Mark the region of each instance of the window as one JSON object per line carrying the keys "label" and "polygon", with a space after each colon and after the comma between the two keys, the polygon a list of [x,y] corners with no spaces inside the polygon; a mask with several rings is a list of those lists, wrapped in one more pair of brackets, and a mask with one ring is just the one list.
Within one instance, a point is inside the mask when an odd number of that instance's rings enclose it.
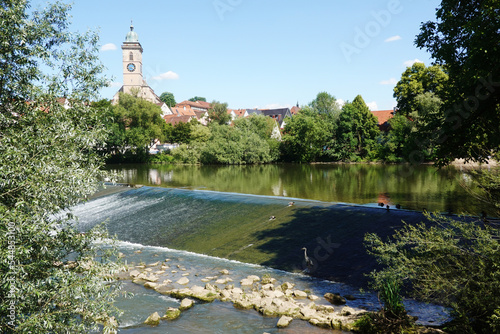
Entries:
{"label": "window", "polygon": [[133,61],[133,52],[130,52],[129,56],[129,60],[132,61]]}

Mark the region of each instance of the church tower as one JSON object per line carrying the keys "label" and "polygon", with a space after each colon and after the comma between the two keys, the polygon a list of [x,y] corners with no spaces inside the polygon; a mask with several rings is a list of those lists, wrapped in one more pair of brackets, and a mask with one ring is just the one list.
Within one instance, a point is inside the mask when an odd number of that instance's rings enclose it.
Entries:
{"label": "church tower", "polygon": [[142,57],[143,49],[138,40],[138,34],[134,30],[132,23],[129,32],[127,33],[125,41],[122,46],[123,64],[123,92],[129,94],[131,93],[131,89],[135,87],[138,88],[142,87],[144,83],[142,72]]}
{"label": "church tower", "polygon": [[167,105],[161,101],[152,88],[149,87],[143,77],[143,72],[142,59],[143,49],[138,39],[138,35],[134,30],[132,23],[130,29],[126,36],[125,41],[122,45],[122,59],[123,85],[113,98],[112,104],[118,104],[119,96],[120,93],[124,93],[134,95],[143,99],[161,106],[163,114],[169,114],[171,112]]}

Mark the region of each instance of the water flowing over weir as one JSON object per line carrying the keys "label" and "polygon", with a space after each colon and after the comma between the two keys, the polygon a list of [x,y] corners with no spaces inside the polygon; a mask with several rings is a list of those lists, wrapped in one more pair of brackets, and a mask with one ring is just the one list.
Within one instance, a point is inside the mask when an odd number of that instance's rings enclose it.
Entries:
{"label": "water flowing over weir", "polygon": [[[338,292],[357,296],[356,301],[350,302],[349,306],[375,310],[379,305],[376,296],[370,293],[360,294],[358,288],[366,285],[364,274],[375,268],[375,260],[367,255],[363,245],[363,238],[366,232],[375,232],[382,236],[392,235],[394,230],[402,226],[402,219],[408,223],[417,223],[425,219],[419,213],[402,210],[390,210],[352,205],[276,197],[165,188],[140,187],[96,198],[74,208],[73,213],[79,217],[78,225],[82,232],[106,220],[110,235],[116,235],[120,242],[119,247],[129,261],[149,263],[168,258],[180,261],[200,278],[223,269],[232,270],[234,282],[251,274],[261,275],[268,274],[282,281],[291,281],[304,290],[309,290],[320,296],[327,292]],[[276,319],[259,318],[255,311],[234,310],[231,305],[217,302],[212,305],[205,304],[196,311],[202,313],[197,315],[219,328],[203,332],[261,333],[274,331]],[[126,331],[147,332],[144,328],[137,328],[153,310],[153,305],[174,306],[177,302],[153,291],[135,287],[128,283],[125,288],[138,292],[138,302],[145,304],[136,312],[132,310],[126,311],[124,326],[132,326]],[[425,323],[442,321],[446,316],[441,310],[408,300],[409,312],[417,316]],[[194,322],[187,320],[168,324],[169,333],[186,332]],[[259,324],[255,328],[248,324],[237,330],[223,327],[228,325],[221,313],[239,323],[251,322]],[[307,247],[309,257],[314,260],[314,266],[309,268],[310,277],[301,273],[307,268],[301,247]],[[297,321],[288,329],[289,333],[304,332],[308,324]],[[307,328],[307,333],[321,330],[312,326]],[[120,307],[127,305],[127,301],[120,301]],[[195,277],[190,277],[193,283],[198,284]],[[150,327],[148,332],[155,333]]]}

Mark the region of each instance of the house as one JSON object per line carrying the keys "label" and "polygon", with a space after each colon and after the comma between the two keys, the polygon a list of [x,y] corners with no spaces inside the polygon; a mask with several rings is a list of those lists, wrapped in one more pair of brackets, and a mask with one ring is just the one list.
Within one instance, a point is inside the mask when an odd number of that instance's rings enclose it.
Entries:
{"label": "house", "polygon": [[246,112],[250,115],[254,114],[257,115],[262,115],[273,118],[274,119],[278,122],[280,129],[282,129],[286,126],[285,118],[289,117],[291,118],[292,116],[289,108],[281,108],[277,109],[247,109]]}
{"label": "house", "polygon": [[391,125],[387,122],[392,118],[393,118],[396,112],[396,108],[393,109],[395,110],[387,110],[371,111],[373,115],[377,118],[378,124],[380,130],[385,132],[389,131]]}
{"label": "house", "polygon": [[195,111],[202,111],[207,112],[210,108],[210,104],[209,102],[201,101],[196,101],[194,102],[192,101],[187,100],[177,104],[175,107],[178,108],[182,108],[184,107],[189,108]]}

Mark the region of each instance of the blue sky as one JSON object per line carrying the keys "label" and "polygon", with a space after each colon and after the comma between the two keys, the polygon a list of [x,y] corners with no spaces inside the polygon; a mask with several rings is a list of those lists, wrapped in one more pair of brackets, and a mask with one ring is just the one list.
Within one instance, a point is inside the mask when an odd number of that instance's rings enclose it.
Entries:
{"label": "blue sky", "polygon": [[[228,103],[230,108],[279,107],[308,104],[320,91],[325,91],[344,101],[353,99],[360,93],[372,110],[391,109],[395,104],[393,89],[407,65],[416,60],[429,65],[431,61],[427,52],[416,47],[414,41],[422,22],[434,20],[439,0],[363,0],[347,1],[325,0],[174,0],[151,1],[76,0],[73,4],[71,30],[99,29],[101,41],[101,59],[107,69],[106,73],[112,80],[113,86],[102,90],[102,97],[111,99],[122,83],[121,47],[132,21],[143,49],[143,74],[148,83],[158,95],[166,91],[172,92],[178,102],[197,96]],[[33,6],[44,5],[43,1],[35,0]]]}

